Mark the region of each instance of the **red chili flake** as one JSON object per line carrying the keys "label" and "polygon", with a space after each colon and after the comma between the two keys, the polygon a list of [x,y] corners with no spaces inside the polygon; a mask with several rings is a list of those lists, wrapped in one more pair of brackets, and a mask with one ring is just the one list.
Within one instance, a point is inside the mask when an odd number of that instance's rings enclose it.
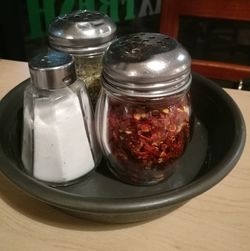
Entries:
{"label": "red chili flake", "polygon": [[173,99],[157,104],[151,102],[147,105],[142,105],[129,102],[125,104],[111,99],[110,102],[108,116],[108,140],[112,154],[120,164],[119,169],[129,174],[133,180],[139,177],[143,170],[149,172],[154,172],[153,176],[162,177],[163,173],[154,170],[165,170],[172,161],[178,158],[183,154],[185,147],[189,140],[190,134],[190,108],[189,99],[186,95],[184,98]]}
{"label": "red chili flake", "polygon": [[151,130],[151,126],[148,124],[140,124],[142,125],[138,125],[138,129],[139,129],[143,132],[150,132]]}

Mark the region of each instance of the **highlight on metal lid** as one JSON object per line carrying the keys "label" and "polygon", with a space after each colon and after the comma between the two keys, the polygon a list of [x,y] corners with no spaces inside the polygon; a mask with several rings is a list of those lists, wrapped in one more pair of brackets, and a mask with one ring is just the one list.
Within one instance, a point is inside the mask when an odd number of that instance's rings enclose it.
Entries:
{"label": "highlight on metal lid", "polygon": [[103,65],[103,72],[102,76],[103,80],[103,85],[108,89],[116,89],[117,92],[122,92],[132,96],[153,96],[170,95],[188,88],[191,82],[191,76],[190,72],[191,64],[191,59],[189,54],[181,45],[178,41],[168,36],[157,33],[137,33],[121,37],[111,44],[108,50],[104,56]]}
{"label": "highlight on metal lid", "polygon": [[56,89],[65,87],[71,84],[76,80],[76,76],[74,62],[72,56],[66,53],[53,51],[42,53],[36,56],[29,61],[29,67],[32,83],[37,87],[41,89]]}
{"label": "highlight on metal lid", "polygon": [[75,54],[89,54],[93,53],[95,54],[100,53],[106,50],[116,35],[116,26],[114,22],[105,14],[96,11],[82,10],[78,10],[62,16],[56,17],[49,26],[48,30],[49,36],[49,42],[51,47],[55,49],[60,51],[64,51]]}

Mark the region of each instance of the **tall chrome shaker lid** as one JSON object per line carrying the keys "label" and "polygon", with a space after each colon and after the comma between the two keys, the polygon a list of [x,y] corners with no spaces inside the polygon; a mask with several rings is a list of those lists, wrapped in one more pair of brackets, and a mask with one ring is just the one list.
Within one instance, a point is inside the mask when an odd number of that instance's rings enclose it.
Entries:
{"label": "tall chrome shaker lid", "polygon": [[48,30],[49,36],[49,42],[51,47],[57,50],[66,52],[74,54],[89,54],[91,55],[103,53],[107,49],[111,42],[116,36],[116,26],[110,18],[106,15],[102,13],[95,11],[82,10],[78,10],[71,13],[60,16],[55,18],[53,22],[49,26]]}
{"label": "tall chrome shaker lid", "polygon": [[37,88],[42,89],[56,89],[63,88],[71,84],[76,81],[76,76],[74,62],[72,56],[66,53],[51,51],[47,53],[42,53],[36,56],[29,61],[29,68],[32,82]]}
{"label": "tall chrome shaker lid", "polygon": [[191,80],[190,68],[191,66],[191,59],[188,53],[177,41],[170,37],[162,34],[154,33],[139,33],[121,37],[110,46],[103,59],[103,73],[102,75],[104,87],[111,90],[122,94],[126,94],[132,96],[147,96],[158,97],[164,95],[170,95],[189,88]]}

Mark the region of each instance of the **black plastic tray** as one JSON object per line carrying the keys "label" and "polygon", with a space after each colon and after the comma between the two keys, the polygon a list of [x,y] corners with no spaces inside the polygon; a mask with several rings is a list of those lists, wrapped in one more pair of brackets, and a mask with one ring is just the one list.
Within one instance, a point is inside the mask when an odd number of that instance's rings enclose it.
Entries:
{"label": "black plastic tray", "polygon": [[244,121],[240,111],[235,103],[226,92],[212,82],[194,73],[191,89],[192,104],[195,117],[192,139],[183,156],[179,161],[176,172],[167,180],[152,186],[136,186],[125,184],[114,178],[107,168],[105,161],[87,178],[69,186],[53,188],[29,176],[23,171],[20,157],[21,149],[23,90],[30,80],[24,81],[5,96],[0,103],[0,169],[12,182],[32,196],[53,206],[60,208],[74,215],[98,221],[122,223],[133,222],[150,219],[165,214],[212,187],[228,174],[235,165],[243,150],[246,134]]}

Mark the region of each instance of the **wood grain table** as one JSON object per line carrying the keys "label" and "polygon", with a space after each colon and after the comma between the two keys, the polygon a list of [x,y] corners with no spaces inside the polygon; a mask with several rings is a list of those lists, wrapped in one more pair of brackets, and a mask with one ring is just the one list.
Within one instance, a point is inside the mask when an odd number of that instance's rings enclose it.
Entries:
{"label": "wood grain table", "polygon": [[[224,178],[221,182],[208,191],[190,201],[183,206],[169,214],[155,220],[142,223],[114,225],[94,223],[86,220],[75,218],[30,197],[18,189],[0,173],[0,251],[7,251],[77,251],[84,250],[95,251],[112,250],[116,251],[135,250],[152,251],[181,250],[190,251],[194,250],[205,251],[209,250],[232,251],[250,251],[250,245],[250,140],[248,134],[244,151],[237,165],[229,175]],[[11,89],[29,76],[27,64],[22,62],[0,60],[0,99]],[[227,90],[239,106],[243,114],[246,124],[248,133],[250,129],[250,92]]]}

